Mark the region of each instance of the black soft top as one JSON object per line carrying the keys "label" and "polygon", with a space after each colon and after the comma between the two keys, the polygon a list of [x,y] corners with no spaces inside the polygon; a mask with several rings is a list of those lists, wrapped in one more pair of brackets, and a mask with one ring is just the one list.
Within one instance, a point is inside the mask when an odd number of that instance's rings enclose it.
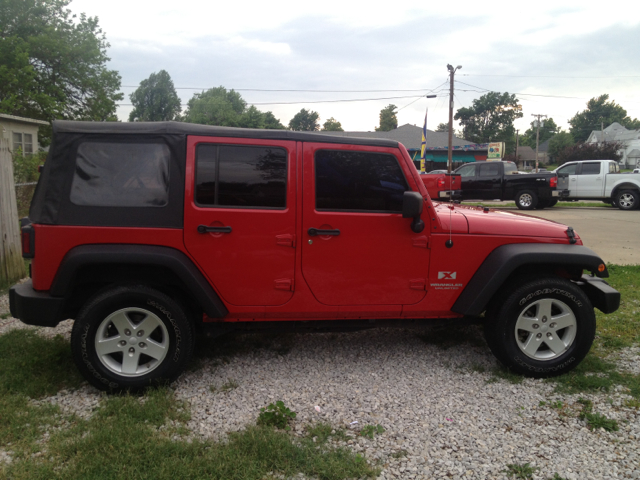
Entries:
{"label": "black soft top", "polygon": [[[47,160],[32,201],[29,215],[33,223],[57,225],[111,226],[134,227],[182,228],[184,195],[187,136],[200,136],[329,143],[398,148],[399,142],[385,139],[342,137],[284,130],[249,129],[201,125],[177,122],[103,122],[53,121],[53,139]],[[169,183],[168,200],[161,206],[143,207],[121,206],[89,206],[70,200],[74,176],[78,175],[90,183],[94,181],[92,176],[100,180],[93,161],[104,156],[104,147],[109,144],[124,145],[161,145],[169,151],[168,172]],[[125,163],[132,165],[139,161],[139,157],[133,156],[124,158]],[[96,145],[82,150],[81,145]],[[82,168],[76,161],[82,156]]]}
{"label": "black soft top", "polygon": [[305,132],[282,130],[252,129],[194,124],[170,121],[164,122],[90,122],[57,120],[53,122],[53,134],[60,133],[82,134],[159,135],[190,135],[241,138],[247,138],[281,140],[343,144],[349,144],[398,148],[399,142],[386,139],[335,136]]}

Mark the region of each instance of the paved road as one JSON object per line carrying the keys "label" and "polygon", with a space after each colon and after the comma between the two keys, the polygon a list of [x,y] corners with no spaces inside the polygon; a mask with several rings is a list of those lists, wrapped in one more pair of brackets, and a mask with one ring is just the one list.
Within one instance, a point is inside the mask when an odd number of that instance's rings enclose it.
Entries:
{"label": "paved road", "polygon": [[[630,211],[624,211],[612,208],[578,207],[566,207],[556,206],[550,209],[538,210],[530,212],[520,212],[555,221],[572,227],[581,238],[585,246],[589,247],[602,257],[607,263],[622,264],[640,264],[640,210]],[[516,207],[504,209],[518,211]]]}

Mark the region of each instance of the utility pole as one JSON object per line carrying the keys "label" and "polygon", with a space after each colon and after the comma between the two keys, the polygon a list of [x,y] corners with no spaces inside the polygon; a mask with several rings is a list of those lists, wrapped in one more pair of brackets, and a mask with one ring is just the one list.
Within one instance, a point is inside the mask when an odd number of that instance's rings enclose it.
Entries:
{"label": "utility pole", "polygon": [[516,140],[515,155],[516,165],[518,165],[518,157],[519,139],[519,129],[516,129]]}
{"label": "utility pole", "polygon": [[541,122],[540,118],[547,118],[547,115],[537,114],[532,114],[532,116],[537,117],[536,126],[536,152],[535,165],[536,167],[535,172],[538,173],[539,165],[539,158],[538,154],[539,146],[539,131]]}
{"label": "utility pole", "polygon": [[448,173],[451,173],[452,167],[452,152],[453,148],[452,144],[453,136],[453,119],[454,97],[454,77],[457,70],[462,68],[462,66],[458,65],[455,69],[448,63],[447,67],[450,73],[450,99],[449,110],[448,143]]}

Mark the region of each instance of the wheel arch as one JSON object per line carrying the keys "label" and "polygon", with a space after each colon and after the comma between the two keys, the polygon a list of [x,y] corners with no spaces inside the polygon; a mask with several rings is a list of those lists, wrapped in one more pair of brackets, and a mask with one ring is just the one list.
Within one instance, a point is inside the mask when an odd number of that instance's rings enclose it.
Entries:
{"label": "wheel arch", "polygon": [[466,286],[454,304],[451,310],[457,313],[470,316],[479,316],[500,292],[505,285],[509,285],[514,278],[524,275],[531,275],[550,274],[578,280],[582,275],[582,270],[586,269],[603,279],[609,276],[606,266],[603,272],[598,271],[599,266],[604,264],[603,260],[590,249],[580,245],[538,244],[511,244],[498,247],[488,255]]}
{"label": "wheel arch", "polygon": [[632,183],[623,183],[616,185],[611,193],[611,198],[615,198],[619,193],[620,191],[625,190],[633,190],[639,193],[640,193],[640,186],[636,184]]}
{"label": "wheel arch", "polygon": [[74,318],[84,303],[97,292],[110,285],[128,283],[143,283],[179,300],[183,305],[197,315],[203,312],[214,319],[225,316],[228,312],[227,308],[204,276],[187,255],[180,251],[169,247],[141,245],[125,245],[99,244],[78,246],[69,251],[63,259],[49,291],[51,296],[65,298],[64,318]]}

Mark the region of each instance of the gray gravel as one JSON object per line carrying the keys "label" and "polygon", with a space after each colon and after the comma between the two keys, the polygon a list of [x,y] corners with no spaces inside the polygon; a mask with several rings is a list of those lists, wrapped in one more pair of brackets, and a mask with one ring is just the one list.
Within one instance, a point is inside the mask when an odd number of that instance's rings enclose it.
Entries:
{"label": "gray gravel", "polygon": [[[220,439],[255,422],[260,408],[279,399],[298,414],[294,427],[294,433],[302,434],[305,426],[321,420],[350,430],[354,436],[348,443],[352,449],[380,462],[384,472],[380,478],[419,479],[447,478],[456,479],[503,479],[506,465],[529,463],[540,468],[534,479],[546,479],[556,472],[568,479],[640,478],[640,422],[638,410],[624,406],[630,396],[620,387],[617,391],[595,395],[561,395],[553,393],[553,385],[537,380],[527,379],[516,385],[495,378],[491,372],[498,365],[483,342],[459,343],[447,349],[424,343],[415,332],[400,330],[372,330],[355,333],[294,335],[261,343],[256,349],[256,340],[264,337],[249,336],[212,341],[210,358],[202,357],[200,367],[181,376],[174,385],[177,397],[190,403],[192,418],[187,425],[197,437]],[[38,401],[59,404],[65,410],[88,418],[103,396],[96,389],[86,386],[76,391],[63,393]],[[618,420],[619,432],[591,431],[577,417],[579,396],[593,400],[593,411]],[[636,373],[640,371],[639,348],[622,351],[619,362],[622,368]],[[383,425],[385,432],[371,440],[355,436],[362,426]],[[0,322],[0,334],[19,325],[8,319]],[[64,322],[55,332],[68,336],[71,322]],[[564,409],[551,408],[549,402],[563,401]],[[466,333],[480,335],[471,326]],[[460,339],[460,330],[451,334]]]}

